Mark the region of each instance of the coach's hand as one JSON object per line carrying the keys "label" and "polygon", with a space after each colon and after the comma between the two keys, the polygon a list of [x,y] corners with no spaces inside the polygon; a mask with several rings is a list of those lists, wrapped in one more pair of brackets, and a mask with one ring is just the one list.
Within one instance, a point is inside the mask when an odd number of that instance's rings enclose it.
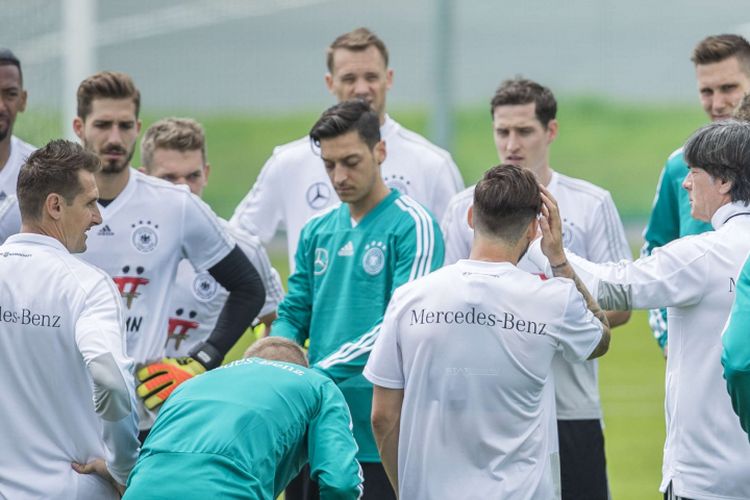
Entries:
{"label": "coach's hand", "polygon": [[539,225],[542,233],[541,245],[541,249],[553,268],[558,267],[566,262],[566,258],[564,250],[562,234],[562,224],[557,203],[547,188],[540,184],[540,189],[542,201],[542,215],[539,221]]}
{"label": "coach's hand", "polygon": [[203,374],[207,370],[201,363],[191,357],[181,357],[179,358],[164,358],[159,362],[148,365],[137,372],[137,378],[141,383],[137,388],[137,394],[143,399],[146,407],[152,410],[164,402],[178,385],[196,375]]}

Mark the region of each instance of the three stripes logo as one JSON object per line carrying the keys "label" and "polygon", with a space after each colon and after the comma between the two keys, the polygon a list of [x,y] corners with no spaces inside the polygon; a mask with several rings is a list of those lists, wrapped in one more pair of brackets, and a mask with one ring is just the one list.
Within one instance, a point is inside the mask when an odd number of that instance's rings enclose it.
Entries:
{"label": "three stripes logo", "polygon": [[114,236],[114,233],[109,226],[110,225],[105,225],[95,233],[99,236]]}

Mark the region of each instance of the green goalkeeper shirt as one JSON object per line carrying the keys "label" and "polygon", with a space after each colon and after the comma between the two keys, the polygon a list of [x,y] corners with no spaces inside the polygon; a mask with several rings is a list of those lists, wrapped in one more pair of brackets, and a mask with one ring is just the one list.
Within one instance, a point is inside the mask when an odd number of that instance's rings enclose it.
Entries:
{"label": "green goalkeeper shirt", "polygon": [[731,314],[722,338],[723,347],[722,362],[724,369],[724,374],[734,410],[740,418],[740,423],[745,432],[750,433],[750,255],[747,260],[736,282],[736,294]]}
{"label": "green goalkeeper shirt", "polygon": [[288,280],[288,293],[278,308],[278,318],[272,326],[271,334],[288,338],[302,344],[309,338],[310,364],[339,383],[352,413],[354,435],[360,448],[357,458],[363,462],[380,462],[370,425],[372,386],[361,374],[379,331],[386,307],[395,289],[404,283],[425,275],[441,266],[444,258],[443,239],[438,225],[426,209],[409,197],[393,191],[355,225],[347,204],[343,203],[312,218],[303,228],[295,257],[295,271]]}
{"label": "green goalkeeper shirt", "polygon": [[[688,173],[688,166],[684,160],[682,147],[670,155],[661,174],[648,224],[643,234],[645,242],[641,252],[641,256],[649,256],[655,248],[663,246],[674,240],[688,235],[699,234],[713,229],[710,223],[697,220],[691,216],[691,209],[687,191],[681,186]],[[650,310],[649,323],[659,344],[663,348],[667,341],[666,309]]]}
{"label": "green goalkeeper shirt", "polygon": [[342,394],[331,380],[314,371],[295,364],[252,357],[211,371],[181,384],[166,401],[146,441],[128,482],[125,499],[199,499],[216,498],[274,500],[309,459],[311,476],[320,486],[321,498],[353,500],[361,496],[361,470],[355,458],[357,448],[350,429],[351,419]]}

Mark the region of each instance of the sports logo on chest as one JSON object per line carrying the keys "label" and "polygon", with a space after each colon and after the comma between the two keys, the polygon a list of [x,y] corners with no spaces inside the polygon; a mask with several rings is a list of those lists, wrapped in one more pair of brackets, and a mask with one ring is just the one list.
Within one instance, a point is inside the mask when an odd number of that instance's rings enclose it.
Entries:
{"label": "sports logo on chest", "polygon": [[398,191],[402,194],[406,195],[410,195],[410,188],[411,182],[406,176],[399,174],[394,173],[394,174],[383,175],[383,179],[386,185],[390,188],[396,189]]}
{"label": "sports logo on chest", "polygon": [[132,307],[133,302],[141,295],[142,291],[140,287],[148,285],[150,280],[142,275],[145,271],[144,266],[135,266],[125,265],[122,269],[122,274],[112,278],[125,302],[128,309]]}
{"label": "sports logo on chest", "polygon": [[575,239],[575,231],[577,231],[577,227],[575,223],[567,218],[563,218],[562,223],[563,226],[562,229],[563,245],[567,248],[572,249],[573,243]]}
{"label": "sports logo on chest", "polygon": [[306,200],[311,209],[318,210],[326,207],[331,199],[331,189],[329,185],[323,182],[315,182],[306,190]]}
{"label": "sports logo on chest", "polygon": [[140,220],[136,223],[131,224],[132,231],[130,240],[133,247],[141,253],[149,253],[157,248],[159,241],[158,231],[159,226],[151,221],[149,220]]}
{"label": "sports logo on chest", "polygon": [[385,254],[387,247],[382,241],[371,241],[365,245],[365,249],[362,259],[362,267],[366,273],[372,276],[378,275],[383,269],[385,265],[386,256]]}
{"label": "sports logo on chest", "polygon": [[322,275],[327,270],[329,262],[329,257],[327,249],[321,247],[315,248],[313,267],[313,271],[315,275]]}
{"label": "sports logo on chest", "polygon": [[171,339],[173,340],[175,349],[179,349],[181,342],[190,337],[190,332],[199,328],[200,324],[194,320],[198,314],[195,310],[186,311],[182,308],[177,308],[175,316],[170,316],[168,323],[168,330],[167,345]]}
{"label": "sports logo on chest", "polygon": [[207,272],[197,273],[192,284],[192,293],[196,299],[202,302],[207,302],[212,300],[217,295],[218,289],[218,284],[214,278]]}

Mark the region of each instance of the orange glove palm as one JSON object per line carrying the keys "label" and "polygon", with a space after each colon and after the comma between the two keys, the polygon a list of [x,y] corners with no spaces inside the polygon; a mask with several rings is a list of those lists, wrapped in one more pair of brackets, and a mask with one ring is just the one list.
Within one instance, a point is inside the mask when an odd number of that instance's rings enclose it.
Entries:
{"label": "orange glove palm", "polygon": [[137,378],[141,383],[136,389],[138,396],[142,398],[146,407],[151,410],[164,403],[177,386],[187,380],[206,371],[205,367],[192,357],[182,357],[178,358],[164,358],[159,362],[153,363],[137,371]]}

